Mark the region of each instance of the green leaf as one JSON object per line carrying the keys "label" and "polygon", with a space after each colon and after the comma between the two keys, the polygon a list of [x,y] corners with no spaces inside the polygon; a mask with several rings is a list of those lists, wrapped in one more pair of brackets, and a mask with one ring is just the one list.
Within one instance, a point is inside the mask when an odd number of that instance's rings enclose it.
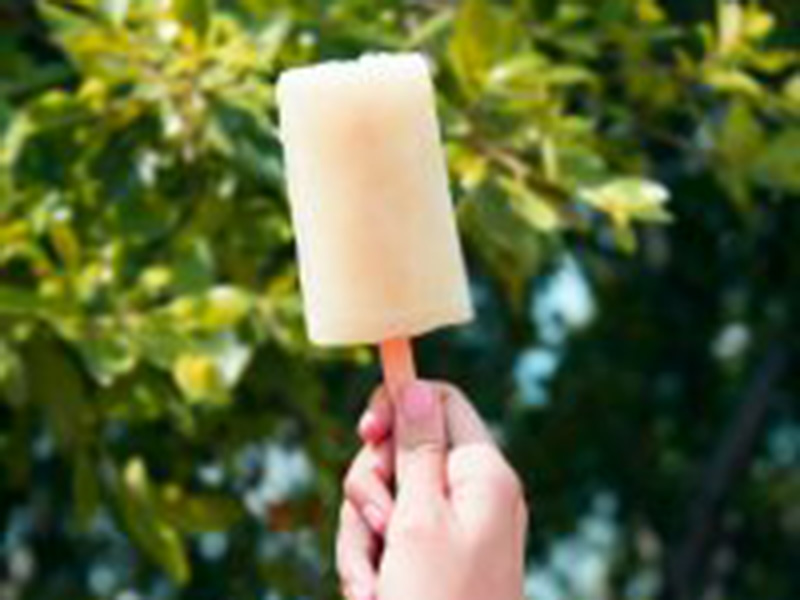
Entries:
{"label": "green leaf", "polygon": [[403,48],[409,50],[421,48],[438,38],[451,27],[454,19],[454,14],[452,10],[448,9],[444,9],[434,13],[428,18],[414,28],[407,40],[403,43]]}
{"label": "green leaf", "polygon": [[89,405],[86,401],[86,387],[80,372],[64,348],[52,342],[37,341],[25,350],[24,355],[27,368],[27,385],[30,390],[30,398],[44,408],[49,423],[60,446],[69,450],[85,447],[91,433],[92,414]]}
{"label": "green leaf", "polygon": [[91,376],[102,386],[109,386],[119,377],[132,371],[136,366],[137,358],[128,339],[121,332],[105,331],[99,333],[96,337],[80,339],[76,341],[77,348]]}
{"label": "green leaf", "polygon": [[583,187],[601,184],[609,178],[609,168],[603,156],[594,148],[586,144],[572,144],[570,145],[560,145],[558,149],[558,161],[564,185],[574,187]]}
{"label": "green leaf", "polygon": [[92,7],[86,6],[86,2],[76,1],[73,5],[76,9],[61,5],[57,2],[52,0],[38,0],[36,5],[39,13],[44,19],[47,24],[60,34],[67,34],[76,31],[83,31],[87,26],[91,25],[92,21],[85,10],[79,10],[82,4],[84,9]]}
{"label": "green leaf", "polygon": [[215,280],[215,258],[208,240],[204,238],[199,238],[195,235],[191,240],[187,240],[186,245],[178,250],[172,264],[174,290],[183,294],[202,293],[212,286]]}
{"label": "green leaf", "polygon": [[203,298],[198,317],[202,328],[211,331],[219,331],[228,330],[241,322],[250,312],[253,306],[253,298],[243,290],[230,286],[216,286]]}
{"label": "green leaf", "polygon": [[224,392],[224,386],[221,373],[213,358],[204,354],[196,353],[187,353],[178,357],[173,367],[173,376],[177,385],[186,396],[191,400],[199,401],[218,396]]}
{"label": "green leaf", "polygon": [[794,128],[780,132],[770,141],[759,155],[753,168],[756,179],[765,185],[789,193],[800,193],[800,129]]}
{"label": "green leaf", "polygon": [[283,13],[272,17],[259,33],[255,40],[258,51],[259,63],[266,69],[272,69],[286,39],[291,31],[292,25],[292,20],[289,14]]}
{"label": "green leaf", "polygon": [[513,210],[526,222],[536,229],[544,233],[553,232],[563,227],[561,216],[553,202],[541,195],[536,191],[513,179],[504,178],[499,181],[501,186],[508,195],[508,200]]}
{"label": "green leaf", "polygon": [[579,191],[579,199],[597,210],[606,214],[617,228],[625,229],[635,221],[654,223],[667,223],[671,221],[671,216],[666,210],[664,206],[669,198],[669,192],[661,185],[653,181],[630,177],[626,177],[613,180],[598,186],[584,188]]}
{"label": "green leaf", "polygon": [[0,285],[0,315],[12,316],[36,317],[48,312],[52,307],[50,302],[41,298],[38,294],[32,291],[15,287]]}
{"label": "green leaf", "polygon": [[489,162],[483,154],[464,145],[451,144],[448,148],[448,163],[453,172],[460,183],[465,189],[473,189],[479,186],[487,177],[489,166]]}
{"label": "green leaf", "polygon": [[493,275],[504,284],[509,299],[515,310],[522,311],[528,284],[531,278],[540,271],[546,259],[546,250],[542,235],[514,210],[505,195],[490,189],[484,189],[481,194],[472,195],[459,205],[458,218],[466,238]]}
{"label": "green leaf", "polygon": [[725,167],[736,173],[742,174],[747,173],[762,151],[765,143],[765,135],[762,127],[748,104],[743,101],[736,101],[730,107],[719,131],[716,138],[717,152]]}
{"label": "green leaf", "polygon": [[0,337],[0,398],[7,402],[13,406],[21,406],[27,397],[27,388],[25,380],[25,366],[19,353],[12,345],[5,342]]}
{"label": "green leaf", "polygon": [[227,391],[235,387],[251,359],[253,349],[239,340],[230,332],[225,331],[209,337],[203,337],[193,340],[190,347],[175,358],[171,369],[176,383],[190,401],[209,401],[213,403],[225,403],[230,399]]}
{"label": "green leaf", "polygon": [[182,539],[176,528],[159,514],[153,489],[143,459],[136,457],[129,460],[125,467],[122,477],[116,476],[116,497],[123,522],[130,535],[147,556],[163,569],[176,584],[181,585],[187,584],[191,576],[190,565]]}
{"label": "green leaf", "polygon": [[704,77],[706,83],[721,92],[744,96],[755,99],[762,97],[764,95],[764,91],[760,83],[754,78],[743,71],[734,69],[724,68],[713,68],[706,71]]}
{"label": "green leaf", "polygon": [[722,54],[728,54],[737,48],[742,40],[744,15],[743,8],[738,1],[718,0],[717,5],[718,50]]}
{"label": "green leaf", "polygon": [[659,23],[665,20],[666,14],[659,4],[659,0],[637,0],[636,6],[638,19],[646,23]]}
{"label": "green leaf", "polygon": [[184,321],[189,315],[180,315],[174,310],[164,313],[156,313],[149,315],[134,327],[132,336],[140,355],[144,357],[149,363],[162,369],[169,370],[178,356],[192,347],[188,334],[183,331]]}
{"label": "green leaf", "polygon": [[744,8],[742,27],[742,32],[745,37],[751,40],[758,40],[767,36],[773,29],[775,25],[775,17],[770,13],[757,5],[757,3],[748,3]]}
{"label": "green leaf", "polygon": [[448,48],[450,60],[464,92],[473,97],[479,93],[485,81],[491,66],[510,51],[514,44],[516,24],[511,16],[486,0],[466,0],[460,4],[455,20],[454,31]]}
{"label": "green leaf", "polygon": [[35,131],[34,125],[26,112],[18,113],[6,123],[2,137],[0,137],[0,169],[14,167],[21,155],[25,146],[29,139]]}
{"label": "green leaf", "polygon": [[800,109],[800,74],[796,74],[789,78],[784,85],[783,90],[783,94],[787,101]]}
{"label": "green leaf", "polygon": [[130,0],[100,0],[100,7],[103,14],[108,18],[111,23],[118,26],[124,23],[128,13],[130,2]]}
{"label": "green leaf", "polygon": [[69,270],[73,272],[78,269],[80,265],[82,252],[80,242],[75,231],[69,223],[62,220],[58,220],[51,225],[49,232],[49,238],[63,265]]}
{"label": "green leaf", "polygon": [[539,75],[549,66],[548,58],[536,52],[526,52],[514,56],[495,65],[491,70],[488,77],[488,82],[493,89],[528,90],[540,89],[543,85]]}
{"label": "green leaf", "polygon": [[532,192],[512,199],[512,203],[519,214],[536,228],[543,232],[552,232],[562,228],[562,221],[559,212],[554,208],[552,204]]}
{"label": "green leaf", "polygon": [[181,23],[195,31],[199,38],[204,38],[208,30],[215,5],[215,0],[172,0],[173,11]]}
{"label": "green leaf", "polygon": [[596,78],[592,72],[585,68],[580,66],[567,64],[552,67],[545,70],[542,74],[543,79],[546,84],[555,87],[566,87],[580,85],[592,84],[596,82]]}

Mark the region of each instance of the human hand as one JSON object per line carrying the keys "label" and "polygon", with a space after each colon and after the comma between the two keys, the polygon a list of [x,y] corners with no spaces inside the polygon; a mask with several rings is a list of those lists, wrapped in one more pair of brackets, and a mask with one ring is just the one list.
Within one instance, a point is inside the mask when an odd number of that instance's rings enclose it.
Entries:
{"label": "human hand", "polygon": [[495,445],[483,422],[460,391],[447,384],[417,381],[408,385],[390,402],[384,389],[377,390],[358,428],[366,442],[353,463],[345,481],[345,499],[341,511],[337,547],[337,564],[347,600],[521,600],[523,596],[524,550],[527,525],[527,510],[518,478]]}

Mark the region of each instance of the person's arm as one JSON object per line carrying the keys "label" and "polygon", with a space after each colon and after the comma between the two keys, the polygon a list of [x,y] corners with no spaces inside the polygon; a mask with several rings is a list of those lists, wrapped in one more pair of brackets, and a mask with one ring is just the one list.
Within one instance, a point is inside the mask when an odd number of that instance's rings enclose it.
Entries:
{"label": "person's arm", "polygon": [[528,514],[519,480],[503,457],[477,413],[458,390],[447,384],[419,381],[406,387],[391,403],[379,389],[358,428],[366,442],[347,475],[337,546],[337,563],[344,593],[348,600],[519,600],[523,597],[524,551]]}

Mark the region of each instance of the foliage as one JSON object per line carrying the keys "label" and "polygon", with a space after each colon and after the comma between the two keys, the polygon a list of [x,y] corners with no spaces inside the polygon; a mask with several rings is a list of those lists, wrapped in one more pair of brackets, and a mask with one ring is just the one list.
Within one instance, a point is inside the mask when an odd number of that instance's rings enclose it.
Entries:
{"label": "foliage", "polygon": [[[353,447],[352,421],[376,374],[369,351],[320,352],[305,342],[285,197],[273,94],[274,77],[285,67],[372,50],[422,50],[432,57],[460,224],[467,243],[481,319],[471,328],[422,342],[421,362],[434,372],[462,381],[499,426],[541,509],[531,550],[537,565],[602,493],[616,498],[619,535],[608,585],[620,594],[652,571],[670,578],[670,549],[685,533],[685,504],[704,493],[692,487],[740,399],[739,391],[774,345],[796,352],[784,332],[797,331],[799,264],[790,251],[800,216],[800,50],[773,13],[756,3],[718,2],[704,20],[678,20],[681,4],[642,0],[419,3],[398,1],[43,0],[7,13],[16,19],[0,49],[0,515],[38,522],[14,538],[9,524],[5,551],[32,546],[40,575],[24,585],[28,598],[109,597],[128,586],[154,597],[252,597],[256,590],[291,597],[334,597],[330,544],[340,473]],[[773,411],[764,440],[787,435],[795,452],[788,466],[774,457],[773,441],[755,451],[759,468],[741,475],[727,508],[736,524],[709,552],[729,552],[748,569],[694,575],[697,589],[725,589],[725,598],[796,597],[800,580],[787,566],[797,557],[798,435],[796,406]],[[591,327],[552,339],[535,309],[551,273],[567,255],[577,258],[600,312]],[[536,408],[512,368],[542,348],[559,359],[551,400]],[[562,580],[560,597],[599,598],[581,590]],[[98,585],[96,572],[113,567],[116,585]],[[642,546],[648,535],[663,552]]]}

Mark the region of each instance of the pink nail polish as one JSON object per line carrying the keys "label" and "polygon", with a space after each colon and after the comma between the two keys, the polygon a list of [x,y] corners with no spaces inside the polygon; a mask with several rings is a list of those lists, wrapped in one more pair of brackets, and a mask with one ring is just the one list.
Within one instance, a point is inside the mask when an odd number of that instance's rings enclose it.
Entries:
{"label": "pink nail polish", "polygon": [[400,404],[401,409],[406,417],[413,420],[420,420],[428,418],[432,412],[435,404],[435,398],[431,386],[418,382],[413,382],[403,389],[403,393],[402,400]]}
{"label": "pink nail polish", "polygon": [[371,434],[374,427],[374,417],[369,413],[365,413],[361,418],[359,422],[358,429],[360,435],[364,438],[369,438]]}
{"label": "pink nail polish", "polygon": [[368,443],[376,443],[380,441],[381,433],[381,424],[375,415],[368,411],[361,420],[359,430],[363,440]]}

